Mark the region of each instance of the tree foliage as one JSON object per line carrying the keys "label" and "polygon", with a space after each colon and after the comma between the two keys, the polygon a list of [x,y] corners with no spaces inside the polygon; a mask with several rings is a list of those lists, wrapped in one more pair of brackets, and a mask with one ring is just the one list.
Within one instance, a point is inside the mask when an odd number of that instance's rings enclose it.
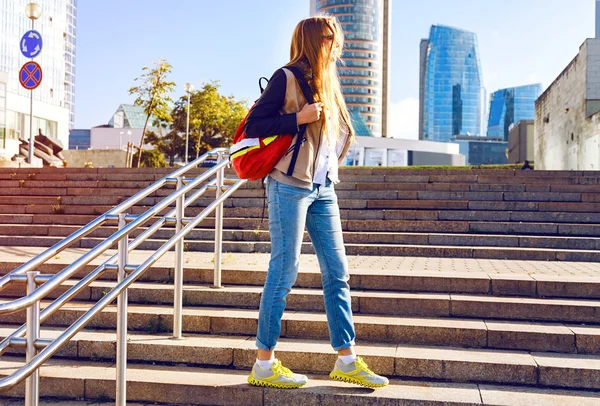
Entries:
{"label": "tree foliage", "polygon": [[159,149],[155,148],[150,150],[142,150],[141,159],[139,151],[133,156],[133,159],[137,159],[139,163],[138,167],[157,168],[163,168],[167,167],[167,163],[165,160],[164,155]]}
{"label": "tree foliage", "polygon": [[[148,121],[152,115],[156,118],[154,125],[158,126],[162,123],[169,123],[171,120],[171,109],[170,105],[173,101],[169,94],[175,90],[175,82],[167,81],[167,75],[171,72],[172,66],[160,57],[158,62],[154,62],[154,68],[145,67],[142,69],[143,73],[140,77],[136,78],[137,85],[130,88],[128,94],[137,96],[134,104],[143,108],[146,114],[146,118],[139,146],[143,147]],[[135,154],[138,156],[137,167],[139,167],[144,154]]]}
{"label": "tree foliage", "polygon": [[[214,148],[227,147],[232,144],[234,134],[241,121],[248,111],[245,101],[238,102],[231,96],[227,97],[219,94],[219,81],[213,81],[206,84],[200,89],[191,93],[190,102],[190,116],[188,157],[192,158],[197,157]],[[172,114],[173,121],[171,129],[182,135],[183,139],[182,152],[180,156],[184,157],[187,111],[187,95],[181,97],[175,104]]]}

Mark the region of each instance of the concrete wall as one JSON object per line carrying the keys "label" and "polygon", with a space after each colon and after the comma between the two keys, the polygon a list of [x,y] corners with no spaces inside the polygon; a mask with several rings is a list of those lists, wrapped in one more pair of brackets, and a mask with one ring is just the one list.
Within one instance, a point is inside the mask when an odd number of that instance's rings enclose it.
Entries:
{"label": "concrete wall", "polygon": [[431,152],[414,151],[411,153],[412,159],[411,166],[436,165],[466,166],[465,155],[454,155],[437,153]]}
{"label": "concrete wall", "polygon": [[580,48],[580,52],[547,90],[536,100],[536,111],[534,137],[534,159],[538,170],[600,170],[600,111],[590,115],[590,105],[596,102],[594,98],[600,96],[600,39],[587,39]]}
{"label": "concrete wall", "polygon": [[73,167],[78,168],[85,167],[85,162],[92,162],[93,168],[108,167],[111,165],[116,168],[125,167],[126,163],[126,151],[118,150],[64,150],[63,153],[67,161],[68,167]]}
{"label": "concrete wall", "polygon": [[509,163],[520,163],[527,159],[530,163],[534,162],[534,120],[522,120],[510,131],[508,143]]}

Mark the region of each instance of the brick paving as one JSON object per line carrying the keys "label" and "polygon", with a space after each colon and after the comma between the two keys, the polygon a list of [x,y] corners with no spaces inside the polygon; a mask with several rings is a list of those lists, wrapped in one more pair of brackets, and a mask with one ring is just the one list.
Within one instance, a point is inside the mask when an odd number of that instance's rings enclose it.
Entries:
{"label": "brick paving", "polygon": [[[600,263],[520,260],[477,259],[465,258],[409,257],[372,256],[348,256],[349,267],[351,271],[356,270],[401,271],[453,273],[484,273],[492,275],[503,274],[528,275],[571,276],[575,278],[584,277],[600,277]],[[224,269],[263,270],[267,269],[270,254],[260,253],[222,253],[222,264]],[[23,262],[44,251],[42,247],[6,247],[0,247],[0,262]],[[185,252],[185,266],[197,268],[212,268],[214,255],[206,252]],[[83,249],[70,249],[60,253],[48,262],[69,264],[87,250]],[[302,254],[300,260],[300,269],[313,269],[318,268],[318,261],[315,255]],[[135,251],[130,257],[131,263],[138,264],[148,257],[151,251]],[[157,262],[157,266],[174,266],[174,252],[169,252]],[[117,251],[110,250],[92,263],[99,264]]]}

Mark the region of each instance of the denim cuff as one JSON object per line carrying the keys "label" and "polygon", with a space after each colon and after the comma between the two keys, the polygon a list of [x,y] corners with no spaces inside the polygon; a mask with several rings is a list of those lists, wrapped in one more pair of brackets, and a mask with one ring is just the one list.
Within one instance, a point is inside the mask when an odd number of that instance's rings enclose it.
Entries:
{"label": "denim cuff", "polygon": [[273,351],[275,348],[275,346],[269,347],[265,345],[257,338],[256,341],[256,347],[259,349],[267,351]]}
{"label": "denim cuff", "polygon": [[351,342],[345,343],[338,347],[333,347],[334,350],[337,351],[355,346],[355,342],[353,339]]}

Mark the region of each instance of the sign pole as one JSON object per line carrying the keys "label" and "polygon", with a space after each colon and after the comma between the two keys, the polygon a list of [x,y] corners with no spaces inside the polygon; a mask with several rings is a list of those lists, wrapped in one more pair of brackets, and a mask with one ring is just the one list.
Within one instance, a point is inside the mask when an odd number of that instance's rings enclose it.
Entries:
{"label": "sign pole", "polygon": [[[34,152],[34,148],[33,129],[32,130],[33,122],[33,117],[32,113],[33,109],[33,89],[31,89],[30,92],[30,134],[29,143],[28,160],[29,164],[33,163]],[[31,19],[32,25],[32,30],[34,30],[34,24],[35,20]]]}

